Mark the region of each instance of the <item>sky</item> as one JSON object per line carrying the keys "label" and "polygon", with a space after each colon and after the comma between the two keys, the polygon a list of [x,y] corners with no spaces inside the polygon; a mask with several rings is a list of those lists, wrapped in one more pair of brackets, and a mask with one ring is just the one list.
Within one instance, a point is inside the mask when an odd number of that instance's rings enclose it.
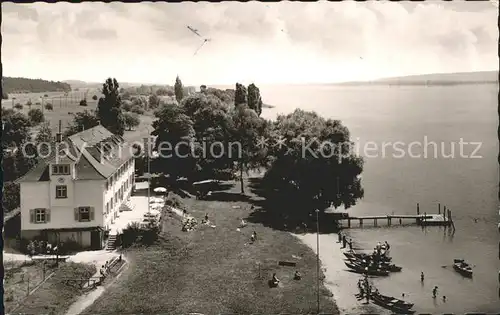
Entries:
{"label": "sky", "polygon": [[[311,3],[291,2],[272,3],[252,2],[191,3],[68,3],[2,4],[2,61],[5,76],[40,78],[48,80],[79,80],[91,82],[102,82],[109,76],[123,82],[172,84],[178,74],[185,85],[245,84],[328,83],[347,81],[371,80],[378,78],[419,74],[498,70],[498,5],[491,2],[448,2],[428,1],[419,3],[397,2],[322,2]],[[211,39],[194,55],[204,38]],[[187,26],[197,29],[200,37],[189,30]]]}

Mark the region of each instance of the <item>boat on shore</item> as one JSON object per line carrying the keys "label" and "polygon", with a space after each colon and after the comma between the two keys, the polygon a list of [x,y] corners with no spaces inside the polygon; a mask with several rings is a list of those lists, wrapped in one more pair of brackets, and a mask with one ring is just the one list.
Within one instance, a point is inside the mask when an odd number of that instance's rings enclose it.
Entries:
{"label": "boat on shore", "polygon": [[354,272],[362,274],[365,274],[373,276],[387,276],[389,275],[389,271],[378,268],[374,269],[366,267],[364,267],[360,265],[352,263],[348,261],[344,261],[345,265]]}
{"label": "boat on shore", "polygon": [[388,296],[383,295],[379,293],[372,293],[370,298],[375,304],[392,311],[396,314],[413,314],[416,312],[411,308],[415,305],[413,303],[409,303],[405,301]]}
{"label": "boat on shore", "polygon": [[454,263],[453,266],[454,270],[458,272],[460,274],[465,277],[472,278],[473,274],[472,268],[471,268],[470,264],[466,263],[463,259],[454,259]]}
{"label": "boat on shore", "polygon": [[385,262],[390,262],[392,259],[393,258],[385,255],[373,255],[362,253],[357,253],[353,251],[349,251],[351,252],[343,252],[344,256],[346,256],[348,258],[353,258],[360,259],[365,260],[363,259],[369,260],[373,260]]}
{"label": "boat on shore", "polygon": [[402,267],[397,266],[388,262],[376,262],[369,260],[364,260],[353,258],[348,258],[348,261],[354,264],[360,265],[360,266],[369,268],[373,266],[373,267],[377,266],[376,267],[382,270],[386,270],[390,272],[400,272],[402,271]]}

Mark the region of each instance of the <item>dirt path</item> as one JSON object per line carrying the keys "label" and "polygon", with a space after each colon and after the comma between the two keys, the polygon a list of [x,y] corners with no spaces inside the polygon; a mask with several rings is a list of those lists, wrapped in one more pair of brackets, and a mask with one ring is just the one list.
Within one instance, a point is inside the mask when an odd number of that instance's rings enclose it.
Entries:
{"label": "dirt path", "polygon": [[124,271],[128,269],[130,264],[129,260],[126,260],[124,265],[119,269],[118,273],[110,282],[105,284],[104,286],[100,286],[93,290],[79,297],[70,307],[66,313],[66,315],[77,315],[81,313],[95,302],[106,290],[110,286],[124,273]]}

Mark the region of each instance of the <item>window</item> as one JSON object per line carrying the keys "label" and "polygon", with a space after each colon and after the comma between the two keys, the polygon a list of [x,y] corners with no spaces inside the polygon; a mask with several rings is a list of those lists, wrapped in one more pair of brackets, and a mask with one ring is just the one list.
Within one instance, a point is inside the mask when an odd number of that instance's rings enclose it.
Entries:
{"label": "window", "polygon": [[50,211],[47,209],[42,208],[38,208],[36,209],[32,209],[30,212],[31,217],[30,218],[30,222],[33,223],[46,223],[50,221]]}
{"label": "window", "polygon": [[110,213],[109,212],[109,207],[110,205],[108,201],[106,204],[106,214]]}
{"label": "window", "polygon": [[113,200],[113,196],[110,201],[110,210],[113,209],[114,201]]}
{"label": "window", "polygon": [[108,190],[109,186],[109,182],[107,179],[105,186],[105,190]]}
{"label": "window", "polygon": [[118,192],[115,192],[114,197],[115,201],[118,201]]}
{"label": "window", "polygon": [[70,173],[70,169],[69,165],[65,165],[62,164],[58,165],[53,165],[52,168],[52,174],[55,175],[69,175]]}
{"label": "window", "polygon": [[67,198],[67,186],[63,185],[59,186],[60,185],[56,186],[56,198],[58,199],[62,199]]}
{"label": "window", "polygon": [[80,222],[85,221],[90,221],[90,208],[88,207],[83,207],[79,208],[79,220]]}
{"label": "window", "polygon": [[81,222],[88,222],[93,220],[93,208],[89,207],[79,207],[75,209],[75,220]]}

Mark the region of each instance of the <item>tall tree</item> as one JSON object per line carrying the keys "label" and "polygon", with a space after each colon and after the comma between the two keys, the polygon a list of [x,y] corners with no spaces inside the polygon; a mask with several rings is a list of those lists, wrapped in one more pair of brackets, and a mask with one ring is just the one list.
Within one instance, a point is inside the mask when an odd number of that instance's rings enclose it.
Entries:
{"label": "tall tree", "polygon": [[235,106],[237,106],[243,104],[247,104],[247,90],[245,86],[239,83],[236,83],[235,98]]}
{"label": "tall tree", "polygon": [[254,110],[250,109],[246,104],[241,104],[234,108],[232,117],[233,127],[233,140],[240,145],[232,148],[238,151],[236,152],[232,152],[232,155],[239,171],[240,182],[241,186],[241,193],[245,194],[244,187],[243,175],[251,169],[261,166],[266,156],[266,148],[259,144],[259,139],[266,136],[266,121],[258,117]]}
{"label": "tall tree", "polygon": [[274,196],[279,198],[288,215],[307,215],[316,209],[322,211],[332,205],[337,208],[342,205],[346,208],[355,205],[357,200],[363,196],[360,175],[363,169],[363,159],[352,152],[352,144],[348,129],[338,120],[326,120],[315,113],[297,110],[287,116],[279,116],[274,127],[274,136],[281,139],[276,139],[278,145],[272,147],[273,162],[267,171],[264,180],[268,184],[269,191],[278,191],[282,193]]}
{"label": "tall tree", "polygon": [[99,120],[95,112],[86,110],[85,111],[74,114],[73,119],[69,126],[66,130],[64,134],[67,137],[80,132],[87,129],[93,128],[99,124]]}
{"label": "tall tree", "polygon": [[181,81],[179,77],[177,75],[174,87],[175,95],[177,102],[180,104],[184,96],[184,89]]}
{"label": "tall tree", "polygon": [[262,111],[262,106],[263,104],[259,88],[253,83],[248,86],[248,104],[249,108],[254,110],[257,114],[259,116],[261,115]]}
{"label": "tall tree", "polygon": [[156,159],[154,163],[151,164],[151,168],[165,174],[169,174],[172,179],[176,179],[190,174],[195,171],[195,166],[196,162],[192,153],[192,147],[194,136],[193,122],[191,121],[190,117],[185,114],[183,107],[172,104],[166,104],[156,111],[155,115],[157,119],[153,123],[154,130],[151,134],[157,136],[155,148],[158,152],[160,157]]}
{"label": "tall tree", "polygon": [[2,114],[6,113],[2,118],[3,129],[2,134],[2,149],[4,150],[11,147],[19,147],[25,142],[30,140],[29,132],[29,128],[31,127],[31,123],[28,117],[20,112],[16,112],[4,111],[2,109]]}
{"label": "tall tree", "polygon": [[123,115],[121,107],[121,99],[119,91],[119,85],[116,79],[108,78],[104,84],[103,83],[102,93],[104,96],[99,99],[97,110],[97,116],[104,127],[114,134],[122,136],[124,133],[125,128],[125,124]]}

